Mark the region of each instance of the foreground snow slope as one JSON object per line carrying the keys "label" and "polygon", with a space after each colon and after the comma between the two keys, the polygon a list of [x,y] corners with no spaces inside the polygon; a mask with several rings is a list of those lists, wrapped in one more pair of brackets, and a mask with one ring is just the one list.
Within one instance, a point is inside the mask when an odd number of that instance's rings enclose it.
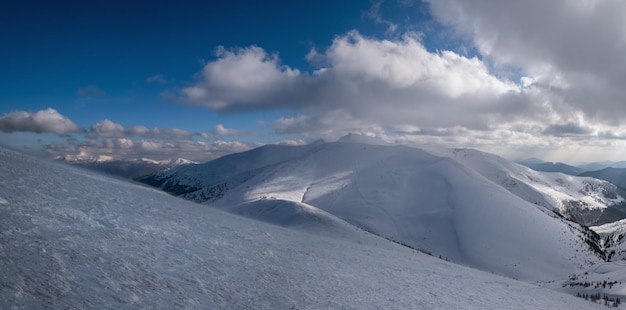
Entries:
{"label": "foreground snow slope", "polygon": [[236,216],[175,198],[158,191],[33,158],[0,148],[0,309],[62,308],[150,308],[253,309],[474,309],[589,309],[597,306],[583,300],[528,284],[459,266],[422,254],[364,233],[358,242],[353,236],[329,238],[275,226]]}
{"label": "foreground snow slope", "polygon": [[276,199],[261,199],[223,207],[226,211],[247,217],[259,220],[276,225],[296,230],[312,233],[317,235],[346,238],[350,238],[358,242],[364,242],[363,235],[364,231],[338,218],[333,215],[308,204],[286,200]]}
{"label": "foreground snow slope", "polygon": [[[586,243],[587,236],[581,227],[521,198],[464,163],[448,156],[436,155],[413,147],[374,145],[355,143],[319,143],[302,147],[273,146],[222,158],[202,165],[170,171],[155,180],[166,188],[192,188],[183,197],[209,203],[230,210],[231,206],[261,199],[276,199],[305,203],[367,230],[465,265],[528,281],[541,281],[561,279],[601,261]],[[273,162],[263,166],[266,157],[274,158]],[[247,211],[251,216],[255,211]]]}

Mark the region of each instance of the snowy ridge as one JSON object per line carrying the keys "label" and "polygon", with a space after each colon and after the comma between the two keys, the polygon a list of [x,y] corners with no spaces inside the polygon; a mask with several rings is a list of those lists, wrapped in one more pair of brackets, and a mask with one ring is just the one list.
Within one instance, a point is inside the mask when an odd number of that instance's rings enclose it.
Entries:
{"label": "snowy ridge", "polygon": [[[450,155],[438,155],[412,147],[334,142],[299,147],[275,146],[262,148],[222,158],[202,165],[174,169],[154,179],[163,188],[191,200],[202,201],[223,208],[265,198],[272,198],[295,202],[303,202],[357,226],[385,237],[463,264],[515,278],[536,281],[562,279],[603,260],[587,245],[594,242],[580,225],[566,221],[534,203],[515,195],[508,189],[484,176],[486,169],[479,169]],[[528,192],[536,195],[537,199],[543,199],[545,195],[530,187]],[[550,206],[545,200],[539,200],[543,206]]]}
{"label": "snowy ridge", "polygon": [[82,164],[93,163],[100,163],[120,161],[121,162],[141,162],[160,166],[169,167],[173,167],[181,165],[190,164],[197,164],[197,162],[183,158],[178,158],[158,160],[143,157],[141,158],[137,158],[117,159],[111,156],[107,155],[93,155],[82,152],[76,155],[72,155],[56,156],[55,160],[63,161],[69,163],[78,163]]}
{"label": "snowy ridge", "polygon": [[164,166],[168,167],[172,167],[189,164],[198,164],[198,162],[197,162],[182,158],[178,158],[161,160],[155,160],[148,158],[141,158],[137,160],[134,161],[144,162],[156,165]]}
{"label": "snowy ridge", "polygon": [[249,174],[257,169],[269,166],[292,158],[296,158],[314,148],[316,144],[289,147],[287,146],[269,145],[263,146],[247,152],[227,156],[198,165],[186,166],[185,165],[166,170],[148,178],[143,179],[144,182],[162,187],[179,187],[187,189],[188,192],[211,186],[215,181],[222,180],[234,177],[240,174]]}
{"label": "snowy ridge", "polygon": [[577,298],[528,284],[452,264],[408,249],[362,232],[361,242],[339,236],[321,237],[247,219],[184,201],[154,190],[69,167],[43,161],[0,148],[0,195],[8,202],[0,205],[0,269],[0,309],[64,308],[113,308],[262,309],[333,309],[346,308],[425,309],[442,308],[465,309],[487,308],[510,309],[589,309],[601,307]]}
{"label": "snowy ridge", "polygon": [[[488,179],[526,201],[558,212],[562,215],[579,223],[589,226],[609,222],[626,217],[626,213],[621,210],[626,202],[623,190],[608,182],[588,177],[577,177],[559,173],[539,172],[517,164],[495,155],[474,150],[466,149],[454,149],[434,152],[441,156],[448,156],[481,174]],[[608,208],[612,210],[604,210]]]}
{"label": "snowy ridge", "polygon": [[74,155],[67,154],[67,155],[57,157],[56,160],[60,160],[68,162],[78,162],[83,163],[90,162],[99,163],[106,162],[114,160],[113,157],[106,155],[92,155],[81,152],[81,153]]}

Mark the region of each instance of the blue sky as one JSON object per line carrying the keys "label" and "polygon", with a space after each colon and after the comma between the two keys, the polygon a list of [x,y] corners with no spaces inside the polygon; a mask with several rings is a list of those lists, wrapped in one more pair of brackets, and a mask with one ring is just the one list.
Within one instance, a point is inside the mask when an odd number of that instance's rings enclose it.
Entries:
{"label": "blue sky", "polygon": [[[174,2],[152,5],[122,1],[97,1],[96,4],[79,2],[61,5],[48,2],[12,4],[2,15],[2,42],[9,42],[2,49],[1,102],[9,109],[36,110],[52,106],[85,127],[106,117],[126,125],[143,124],[150,126],[175,126],[181,123],[172,119],[172,113],[187,120],[191,130],[207,130],[207,122],[217,122],[217,116],[209,111],[200,111],[161,99],[160,92],[189,83],[202,67],[202,62],[212,59],[217,46],[240,46],[259,45],[271,51],[280,51],[283,61],[303,67],[308,65],[304,58],[311,46],[329,43],[337,30],[342,32],[368,23],[361,17],[361,9],[368,9],[368,2],[339,6],[295,3],[291,1],[275,2],[268,6],[252,1],[235,1],[226,3],[202,2]],[[79,90],[92,86],[99,91],[79,95]],[[237,117],[222,114],[223,121],[239,122]],[[156,76],[160,78],[151,83],[146,80]],[[245,125],[250,116],[240,123]]]}
{"label": "blue sky", "polygon": [[188,156],[195,160],[204,160],[267,143],[303,144],[320,137],[333,140],[349,132],[375,136],[390,142],[479,148],[513,158],[536,156],[552,160],[583,161],[605,159],[622,159],[625,134],[619,115],[626,96],[621,83],[626,75],[622,54],[626,51],[624,24],[614,12],[624,8],[620,1],[591,2],[572,7],[565,0],[552,3],[500,1],[433,0],[428,2],[404,1],[326,1],[321,3],[293,1],[230,1],[226,2],[160,1],[155,4],[130,1],[58,2],[30,2],[3,4],[0,14],[0,143],[56,157],[105,155],[116,158]]}

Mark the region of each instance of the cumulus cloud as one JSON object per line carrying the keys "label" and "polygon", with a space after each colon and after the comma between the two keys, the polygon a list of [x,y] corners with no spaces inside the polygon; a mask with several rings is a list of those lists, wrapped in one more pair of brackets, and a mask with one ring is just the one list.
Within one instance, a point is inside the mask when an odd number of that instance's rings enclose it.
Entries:
{"label": "cumulus cloud", "polygon": [[286,145],[293,146],[306,145],[308,142],[302,139],[298,139],[294,140],[293,139],[289,140],[283,140],[278,142],[277,144],[280,145]]}
{"label": "cumulus cloud", "polygon": [[124,127],[121,125],[113,122],[107,119],[105,119],[93,124],[90,128],[90,134],[101,137],[108,138],[121,138],[126,135]]}
{"label": "cumulus cloud", "polygon": [[595,1],[573,1],[565,0],[543,1],[539,0],[519,1],[480,0],[471,2],[458,0],[430,0],[430,7],[436,18],[453,27],[461,34],[470,39],[481,53],[498,64],[517,67],[535,79],[537,83],[545,85],[543,92],[557,94],[561,100],[552,104],[567,105],[569,110],[581,111],[590,119],[615,125],[623,121],[622,103],[626,101],[626,90],[623,86],[626,81],[626,63],[622,60],[626,52],[626,19],[621,17],[626,8],[626,2],[617,0]]}
{"label": "cumulus cloud", "polygon": [[139,125],[137,126],[131,126],[127,129],[127,133],[132,136],[139,136],[148,137],[152,135],[152,132],[148,127]]}
{"label": "cumulus cloud", "polygon": [[95,139],[79,142],[78,141],[68,142],[64,144],[58,143],[51,144],[46,146],[46,151],[51,157],[58,158],[96,158],[104,155],[118,160],[129,159],[147,158],[158,160],[177,158],[184,158],[201,162],[217,158],[232,153],[245,151],[262,145],[254,142],[224,141],[219,140],[211,142],[184,140],[156,140],[136,139],[132,140],[127,138],[107,138],[105,139]]}
{"label": "cumulus cloud", "polygon": [[222,124],[219,124],[215,125],[212,131],[213,134],[223,136],[227,136],[246,135],[252,135],[253,133],[251,132],[234,129],[230,128],[225,128]]}
{"label": "cumulus cloud", "polygon": [[[493,145],[498,138],[501,145],[509,143],[511,139],[542,144],[541,139],[534,139],[543,135],[557,137],[582,135],[571,128],[568,134],[562,125],[584,121],[585,117],[572,112],[563,99],[565,81],[559,80],[544,81],[536,77],[525,76],[517,83],[498,76],[490,71],[490,66],[477,57],[466,57],[450,51],[429,52],[422,44],[418,35],[408,33],[398,40],[384,40],[365,37],[354,30],[334,39],[331,45],[324,51],[311,50],[308,59],[325,65],[311,73],[302,73],[281,65],[277,55],[271,56],[258,47],[223,52],[217,60],[207,63],[199,81],[188,89],[208,96],[195,98],[181,94],[186,103],[203,105],[218,111],[269,109],[288,107],[298,111],[295,115],[281,117],[268,124],[274,134],[317,134],[331,140],[351,132],[381,136],[394,131],[396,135],[435,142],[470,146]],[[245,75],[236,75],[241,79],[213,74],[218,66],[222,72],[244,72],[241,67],[262,68],[271,78],[264,79],[262,87]],[[217,126],[214,130],[215,134],[229,132]]]}
{"label": "cumulus cloud", "polygon": [[269,54],[259,47],[251,46],[252,47],[232,50],[228,50],[223,47],[219,47],[216,54],[218,59],[207,64],[201,72],[201,80],[196,85],[182,89],[181,100],[185,102],[200,104],[216,110],[232,109],[240,106],[245,107],[251,104],[280,106],[286,102],[274,101],[277,88],[288,87],[300,76],[300,72],[289,67],[281,65],[277,54]]}
{"label": "cumulus cloud", "polygon": [[399,40],[379,40],[365,37],[354,30],[336,38],[328,49],[323,52],[313,51],[308,56],[328,65],[309,74],[281,65],[277,55],[271,55],[258,47],[253,47],[231,51],[220,49],[217,60],[207,63],[202,72],[200,80],[193,86],[183,89],[180,100],[192,104],[200,104],[218,111],[248,109],[294,108],[315,119],[329,120],[341,114],[351,119],[383,126],[397,123],[410,124],[416,123],[429,127],[460,125],[472,127],[483,127],[496,117],[514,118],[518,115],[540,113],[525,96],[520,95],[523,90],[517,84],[499,78],[491,74],[486,64],[477,58],[470,58],[448,51],[432,53],[426,50],[417,35],[409,33]]}
{"label": "cumulus cloud", "polygon": [[7,132],[12,132],[19,131],[41,133],[48,132],[62,134],[74,132],[84,132],[83,128],[73,122],[68,118],[60,114],[59,112],[52,108],[48,108],[48,109],[35,112],[19,111],[10,112],[0,116],[0,131]]}
{"label": "cumulus cloud", "polygon": [[[217,140],[211,135],[207,133],[193,133],[189,131],[177,128],[156,127],[151,129],[145,126],[139,125],[125,127],[108,119],[104,119],[91,125],[84,139],[77,139],[73,137],[68,137],[65,143],[54,143],[46,146],[45,150],[52,158],[100,158],[104,156],[119,160],[124,160],[143,158],[148,158],[156,160],[169,159],[180,157],[201,162],[235,152],[245,151],[261,145],[260,143],[252,142],[226,141]],[[196,141],[193,137],[199,137],[208,141]]]}
{"label": "cumulus cloud", "polygon": [[201,137],[202,139],[209,140],[213,140],[216,138],[212,135],[207,133],[202,132],[204,133],[195,133],[194,135]]}
{"label": "cumulus cloud", "polygon": [[276,120],[271,124],[272,132],[279,134],[303,134],[316,133],[321,135],[328,140],[335,140],[349,133],[368,135],[375,133],[379,134],[385,131],[380,125],[367,121],[355,118],[347,112],[339,110],[335,110],[324,114],[312,116],[304,115],[289,117],[282,117]]}
{"label": "cumulus cloud", "polygon": [[156,127],[151,129],[145,126],[139,125],[126,128],[122,125],[111,121],[107,119],[104,119],[92,125],[88,134],[89,138],[123,138],[125,137],[130,138],[134,136],[146,138],[159,139],[172,139],[191,140],[194,134],[189,131],[177,128]]}
{"label": "cumulus cloud", "polygon": [[191,140],[193,135],[191,132],[186,130],[177,128],[172,128],[156,127],[149,133],[144,135],[144,137],[149,137],[165,139],[187,140]]}
{"label": "cumulus cloud", "polygon": [[[460,146],[516,147],[524,149],[524,143],[548,150],[571,149],[571,145],[621,148],[626,131],[622,126],[623,104],[626,100],[626,61],[626,20],[619,16],[626,8],[626,2],[614,0],[599,1],[535,0],[522,2],[489,0],[468,1],[458,0],[429,0],[429,7],[436,20],[454,29],[472,51],[469,56],[448,50],[431,51],[425,48],[420,34],[408,32],[385,39],[367,37],[354,30],[337,36],[327,48],[311,50],[306,57],[317,70],[304,72],[281,63],[278,53],[269,53],[257,46],[235,49],[219,48],[216,59],[206,63],[197,81],[177,94],[177,100],[189,104],[202,105],[217,111],[230,111],[286,108],[296,112],[278,118],[268,125],[275,134],[318,134],[333,137],[348,132],[381,133],[389,132],[408,141],[437,142]],[[380,1],[374,1],[366,15],[375,20],[380,17]]]}

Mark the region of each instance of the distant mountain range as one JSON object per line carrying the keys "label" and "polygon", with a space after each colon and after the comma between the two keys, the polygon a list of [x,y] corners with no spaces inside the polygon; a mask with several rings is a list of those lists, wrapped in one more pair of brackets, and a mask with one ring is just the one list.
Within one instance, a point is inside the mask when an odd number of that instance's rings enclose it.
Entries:
{"label": "distant mountain range", "polygon": [[618,161],[620,162],[609,161],[595,162],[578,165],[571,165],[559,162],[546,162],[537,158],[530,158],[528,159],[516,161],[518,163],[534,170],[548,172],[558,172],[573,175],[579,175],[585,172],[601,170],[607,168],[626,168],[626,161]]}
{"label": "distant mountain range", "polygon": [[570,165],[558,162],[548,162],[526,161],[519,161],[517,162],[532,169],[537,171],[550,172],[558,172],[570,175],[576,176],[584,172],[589,171],[580,167]]}
{"label": "distant mountain range", "polygon": [[604,180],[608,181],[622,188],[626,188],[626,168],[616,168],[610,167],[599,170],[595,171],[588,171],[580,174],[580,176],[586,176]]}
{"label": "distant mountain range", "polygon": [[518,163],[537,171],[550,172],[557,172],[575,176],[580,176],[591,177],[607,181],[622,188],[626,188],[626,161],[621,161],[617,162],[609,161],[590,163],[578,166],[567,165],[567,164],[556,162],[544,162],[535,158],[519,161]]}
{"label": "distant mountain range", "polygon": [[197,163],[186,159],[180,158],[161,160],[155,160],[146,158],[123,160],[117,160],[107,156],[68,156],[56,158],[57,160],[77,166],[104,173],[129,179],[134,179],[155,173],[167,169],[182,165],[191,164],[197,164]]}
{"label": "distant mountain range", "polygon": [[605,161],[601,162],[597,162],[580,165],[579,167],[587,171],[591,171],[600,170],[606,168],[626,168],[626,161],[612,162],[614,161]]}

